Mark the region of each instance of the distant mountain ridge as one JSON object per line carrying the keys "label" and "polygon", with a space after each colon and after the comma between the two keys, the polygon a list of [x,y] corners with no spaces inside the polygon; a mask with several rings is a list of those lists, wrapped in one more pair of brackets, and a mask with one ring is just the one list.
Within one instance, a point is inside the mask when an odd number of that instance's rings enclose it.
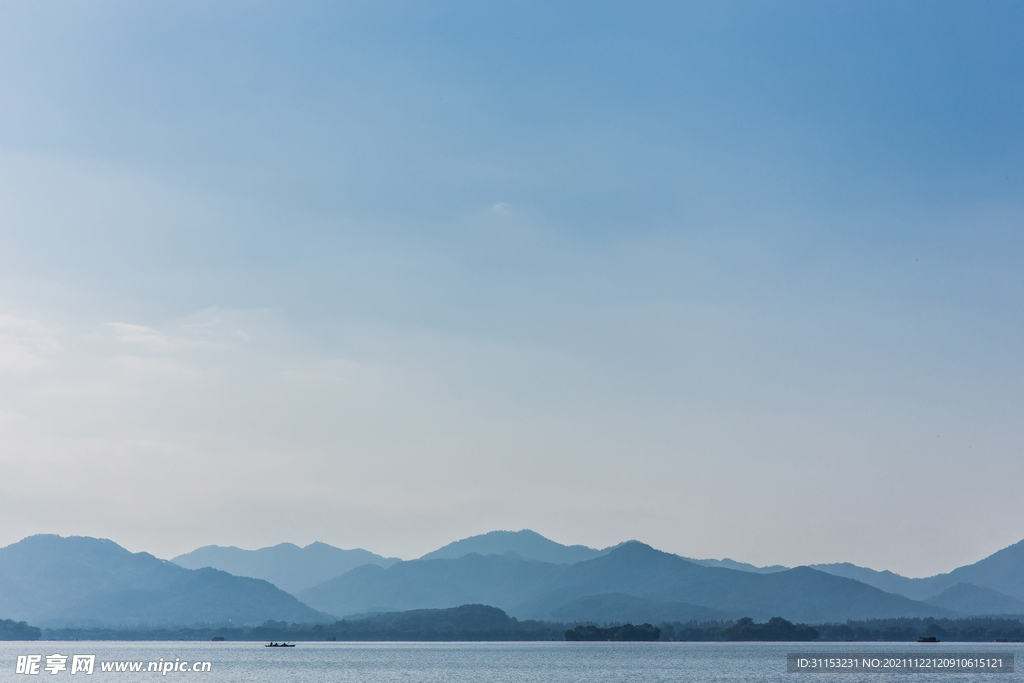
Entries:
{"label": "distant mountain ridge", "polygon": [[1024,539],[970,565],[962,566],[946,574],[929,578],[949,577],[944,580],[950,587],[959,583],[971,583],[977,586],[988,588],[1024,601]]}
{"label": "distant mountain ridge", "polygon": [[[466,538],[446,545],[419,558],[423,560],[434,559],[455,559],[473,553],[484,555],[504,555],[509,553],[523,558],[558,564],[571,564],[592,559],[606,554],[625,543],[620,543],[600,550],[582,545],[563,545],[551,540],[532,530],[526,529],[518,531],[494,531]],[[761,567],[728,559],[698,559],[680,556],[685,560],[709,567],[723,567],[757,573],[772,573],[789,569],[780,565]]]}
{"label": "distant mountain ridge", "polygon": [[262,580],[239,577],[213,569],[189,570],[146,553],[132,553],[108,539],[36,535],[0,549],[0,612],[4,617],[44,627],[74,627],[191,624],[203,622],[261,623],[269,619],[295,621],[323,621],[330,616],[308,607],[291,595]]}
{"label": "distant mountain ridge", "polygon": [[[991,590],[1009,597],[1010,601],[1004,601],[1000,610],[1015,610],[1015,602],[1024,601],[1024,541],[1020,541],[972,564],[960,567],[948,573],[922,578],[907,578],[889,571],[879,571],[845,563],[821,565],[812,565],[815,569],[857,580],[889,592],[897,593],[917,600],[927,600],[959,584],[967,584]],[[989,606],[996,607],[994,596],[989,595]],[[989,612],[990,613],[1014,613],[1009,611]]]}
{"label": "distant mountain ridge", "polygon": [[340,615],[447,607],[470,603],[491,604],[519,618],[557,619],[560,611],[596,605],[609,594],[619,594],[619,606],[633,598],[633,608],[667,610],[666,603],[675,603],[675,608],[701,608],[733,618],[744,616],[765,619],[775,616],[812,623],[896,616],[940,616],[953,614],[947,610],[881,591],[865,584],[804,567],[765,574],[702,566],[638,542],[629,542],[593,559],[571,564],[555,564],[506,555],[469,554],[455,559],[432,559],[404,562],[385,569],[367,565],[298,594],[303,601],[320,610]]}
{"label": "distant mountain ridge", "polygon": [[762,567],[747,563],[739,562],[728,558],[724,558],[720,560],[710,559],[696,559],[684,557],[685,559],[703,566],[714,567],[720,567],[756,573],[774,573],[788,570],[791,568],[780,565],[774,565]]}
{"label": "distant mountain ridge", "polygon": [[[256,551],[210,546],[174,558],[192,569],[142,553],[131,553],[110,540],[82,537],[34,536],[0,550],[0,617],[47,627],[120,627],[208,623],[255,624],[269,620],[314,623],[355,615],[480,604],[493,606],[519,618],[603,622],[655,622],[783,617],[794,621],[816,623],[878,618],[1024,614],[1024,541],[949,573],[917,580],[846,563],[795,568],[761,567],[731,560],[696,560],[659,551],[633,540],[601,550],[580,545],[565,546],[529,530],[491,532],[453,542],[416,560],[404,562],[362,550],[344,550],[317,542],[302,548],[286,543]],[[294,590],[291,596],[268,579]]]}
{"label": "distant mountain ridge", "polygon": [[815,569],[838,576],[849,578],[863,582],[889,592],[896,593],[917,599],[923,599],[941,591],[942,587],[924,587],[929,579],[913,579],[905,577],[887,570],[879,571],[848,563],[829,563],[808,565]]}
{"label": "distant mountain ridge", "polygon": [[453,542],[421,557],[420,560],[444,559],[456,559],[472,553],[483,555],[501,555],[512,553],[522,558],[557,564],[569,564],[592,559],[606,553],[611,549],[599,550],[581,545],[566,546],[551,540],[531,530],[526,529],[518,531],[494,531]]}
{"label": "distant mountain ridge", "polygon": [[1024,615],[1024,603],[1012,597],[989,588],[981,587],[968,583],[959,583],[924,601],[927,603],[964,614],[983,615]]}
{"label": "distant mountain ridge", "polygon": [[263,579],[292,594],[340,575],[358,566],[372,564],[386,568],[402,560],[398,558],[387,558],[363,549],[344,550],[321,542],[316,542],[301,548],[288,542],[255,550],[246,550],[232,546],[226,547],[211,545],[174,557],[172,562],[188,569],[211,567],[239,576]]}

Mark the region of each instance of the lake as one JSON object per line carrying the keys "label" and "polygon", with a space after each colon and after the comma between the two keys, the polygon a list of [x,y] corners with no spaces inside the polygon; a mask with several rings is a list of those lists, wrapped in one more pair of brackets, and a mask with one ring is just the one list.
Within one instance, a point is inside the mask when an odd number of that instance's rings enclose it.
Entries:
{"label": "lake", "polygon": [[[477,683],[485,680],[497,683],[580,683],[592,681],[668,682],[687,681],[757,682],[788,681],[853,683],[862,680],[927,682],[933,680],[1011,683],[1022,679],[1024,645],[1017,643],[871,643],[586,643],[558,642],[504,643],[298,643],[294,649],[265,648],[263,643],[235,642],[184,642],[37,641],[0,643],[0,681],[83,679],[84,672],[71,673],[73,655],[95,655],[94,672],[83,680],[124,681],[164,679],[170,682],[200,680],[210,683],[229,683],[247,681],[350,683]],[[788,653],[955,653],[966,654],[986,652],[1015,653],[1018,666],[1016,674],[787,674],[786,657]],[[145,672],[149,664],[209,662],[209,672]],[[42,655],[37,676],[16,673],[18,656]],[[143,672],[101,671],[103,664],[142,662]],[[64,669],[50,675],[45,669],[48,654],[67,656]]]}

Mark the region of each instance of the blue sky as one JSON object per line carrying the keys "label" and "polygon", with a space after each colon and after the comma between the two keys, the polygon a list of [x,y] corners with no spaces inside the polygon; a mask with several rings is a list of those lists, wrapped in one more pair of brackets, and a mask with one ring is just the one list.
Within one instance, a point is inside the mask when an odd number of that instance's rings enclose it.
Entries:
{"label": "blue sky", "polygon": [[0,452],[4,467],[1,543],[39,532],[97,535],[166,557],[206,544],[256,546],[317,540],[411,558],[457,538],[494,529],[529,527],[563,542],[604,546],[632,537],[683,555],[788,564],[846,560],[918,576],[947,570],[1024,538],[1024,515],[1018,512],[1021,475],[1024,133],[1023,8],[1016,3],[443,3],[417,1],[368,3],[8,2],[0,26]]}

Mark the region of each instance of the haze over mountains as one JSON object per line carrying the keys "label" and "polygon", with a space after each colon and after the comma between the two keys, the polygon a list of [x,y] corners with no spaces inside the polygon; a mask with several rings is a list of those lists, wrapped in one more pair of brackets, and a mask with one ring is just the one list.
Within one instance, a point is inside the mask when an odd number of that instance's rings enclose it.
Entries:
{"label": "haze over mountains", "polygon": [[265,579],[291,594],[321,583],[362,565],[371,564],[388,567],[402,560],[398,558],[386,558],[363,549],[343,550],[324,543],[316,542],[301,548],[289,542],[256,550],[244,550],[236,547],[206,546],[174,558],[172,562],[189,569],[212,567],[238,576]]}
{"label": "haze over mountains", "polygon": [[495,606],[518,618],[558,621],[651,622],[783,617],[792,621],[819,623],[868,618],[1024,614],[1024,541],[973,564],[936,577],[913,579],[845,564],[793,568],[759,567],[730,560],[696,560],[665,553],[634,540],[606,549],[562,545],[529,530],[516,532],[497,531],[456,541],[411,562],[387,558],[362,549],[344,550],[317,542],[302,548],[288,543],[256,550],[207,546],[165,562],[145,553],[131,553],[111,541],[81,537],[33,536],[0,550],[0,617],[46,626],[147,626],[203,623],[258,624],[265,621],[324,622],[349,615],[451,607],[475,603]]}

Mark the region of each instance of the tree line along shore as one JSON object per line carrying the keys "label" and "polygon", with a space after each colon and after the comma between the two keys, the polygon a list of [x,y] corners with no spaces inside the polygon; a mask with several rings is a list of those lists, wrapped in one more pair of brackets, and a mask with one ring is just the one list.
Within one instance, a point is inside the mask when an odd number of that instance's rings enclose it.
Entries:
{"label": "tree line along shore", "polygon": [[777,617],[760,624],[748,617],[736,621],[678,622],[657,624],[571,624],[515,619],[500,609],[483,605],[464,605],[456,608],[417,610],[370,615],[322,624],[308,624],[270,621],[258,626],[195,625],[186,627],[122,628],[42,628],[11,620],[0,620],[0,640],[62,640],[191,641],[441,641],[647,641],[912,642],[924,637],[950,642],[1018,642],[1024,639],[1024,624],[1019,617],[976,617],[956,619],[907,618],[852,621],[841,624],[796,624]]}

